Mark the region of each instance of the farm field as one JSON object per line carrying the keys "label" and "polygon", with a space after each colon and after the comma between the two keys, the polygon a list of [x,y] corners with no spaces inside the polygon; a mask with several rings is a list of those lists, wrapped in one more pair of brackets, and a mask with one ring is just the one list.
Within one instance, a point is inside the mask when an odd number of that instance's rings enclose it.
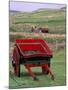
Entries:
{"label": "farm field", "polygon": [[10,25],[9,29],[11,29],[8,31],[13,32],[31,32],[31,28],[32,26],[43,27],[48,27],[49,29],[49,33],[58,34],[65,34],[65,30],[66,22],[65,24],[66,17],[65,16],[66,14],[65,13],[66,11],[61,9],[57,10],[47,9],[41,9],[30,13],[26,12],[20,12],[14,13],[10,11],[10,16],[9,21],[10,19]]}
{"label": "farm field", "polygon": [[19,78],[14,75],[13,70],[11,63],[10,64],[10,70],[8,71],[10,71],[9,86],[11,88],[26,88],[41,87],[46,87],[50,86],[48,87],[53,86],[61,86],[66,85],[66,80],[65,82],[66,78],[66,73],[65,75],[66,72],[65,67],[66,69],[65,62],[66,64],[65,59],[65,50],[60,50],[62,51],[59,51],[55,53],[54,52],[54,56],[51,61],[51,67],[53,72],[55,76],[55,80],[54,81],[52,80],[51,79],[49,75],[43,75],[41,72],[41,68],[39,67],[34,67],[33,70],[36,74],[39,80],[40,81],[36,81],[32,80],[31,76],[29,75],[28,75],[27,71],[23,65],[21,65],[21,77]]}
{"label": "farm field", "polygon": [[[33,12],[29,13],[30,12],[11,12],[10,10],[9,23],[10,21],[9,30],[9,39],[10,43],[9,54],[10,58],[9,59],[9,87],[12,88],[25,88],[42,87],[58,86],[62,86],[66,85],[66,57],[65,59],[66,55],[66,27],[65,29],[66,25],[66,11],[62,9],[57,10],[53,9],[54,10],[48,9],[41,9],[37,10]],[[27,71],[23,65],[21,65],[21,77],[19,78],[14,75],[13,69],[11,61],[12,61],[12,55],[15,42],[15,41],[18,37],[18,39],[29,38],[40,38],[46,40],[46,41],[51,49],[52,49],[53,53],[53,58],[51,60],[51,67],[55,76],[55,80],[54,81],[52,80],[51,79],[49,75],[45,75],[41,73],[41,68],[39,67],[35,67],[34,66],[33,71],[36,73],[39,80],[40,81],[36,81],[32,80],[31,76],[27,73]],[[49,33],[37,33],[31,32],[31,28],[32,26],[43,27],[47,27],[48,25]]]}
{"label": "farm field", "polygon": [[[18,39],[31,38],[37,39],[38,38],[44,39],[48,44],[51,49],[55,51],[56,51],[56,47],[57,49],[57,50],[66,48],[65,47],[65,41],[66,37],[65,34],[60,34],[62,35],[58,34],[50,34],[36,33],[22,32],[10,32],[10,44],[11,44],[10,48],[15,47],[13,46],[14,44],[16,39],[18,38]],[[11,51],[11,50],[10,49],[10,51]]]}

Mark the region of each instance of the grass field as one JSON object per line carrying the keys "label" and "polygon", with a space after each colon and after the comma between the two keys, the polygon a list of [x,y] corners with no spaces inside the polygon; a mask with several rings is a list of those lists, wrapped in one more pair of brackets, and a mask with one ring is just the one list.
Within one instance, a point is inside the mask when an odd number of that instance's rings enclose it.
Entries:
{"label": "grass field", "polygon": [[10,30],[8,31],[13,32],[31,32],[31,27],[36,25],[38,27],[44,27],[48,26],[49,30],[49,34],[50,33],[56,34],[54,33],[59,34],[64,34],[65,32],[65,28],[66,22],[65,24],[66,16],[65,18],[66,12],[65,11],[60,9],[61,10],[57,10],[45,9],[41,9],[43,10],[38,10],[34,12],[29,13],[21,12],[13,14],[12,15],[10,11]]}
{"label": "grass field", "polygon": [[[53,10],[49,9],[40,9],[34,12],[28,13],[22,12],[12,13],[10,12],[9,20],[10,22],[9,31],[13,34],[9,34],[10,38],[10,55],[11,57],[12,55],[12,50],[14,46],[15,40],[18,38],[41,38],[45,40],[46,40],[46,41],[51,49],[52,49],[54,53],[53,54],[53,58],[51,60],[51,67],[54,73],[55,77],[55,81],[51,80],[50,76],[48,75],[43,75],[41,72],[41,71],[40,67],[34,67],[32,71],[36,73],[39,80],[40,81],[36,81],[32,80],[31,76],[29,75],[28,75],[27,71],[23,65],[21,65],[21,77],[19,78],[14,75],[13,68],[11,63],[11,59],[12,59],[10,56],[9,66],[9,87],[12,88],[25,88],[42,87],[59,86],[67,85],[66,84],[66,64],[65,59],[66,61],[65,54],[65,41],[66,37],[65,39],[66,27],[65,29],[66,25],[66,16],[65,18],[66,14],[66,11],[64,10],[58,9],[60,10],[55,9],[57,10],[51,9]],[[49,33],[48,34],[44,33],[46,34],[40,33],[31,33],[31,27],[36,25],[38,27],[44,27],[48,26],[49,30]]]}
{"label": "grass field", "polygon": [[14,75],[13,70],[11,63],[10,61],[10,72],[9,83],[9,87],[12,88],[27,88],[40,87],[44,87],[57,86],[61,86],[66,85],[66,71],[65,67],[66,69],[65,58],[65,50],[61,50],[61,51],[56,52],[55,51],[54,56],[51,61],[51,67],[53,72],[55,76],[55,81],[51,80],[50,76],[49,75],[45,75],[41,74],[41,70],[40,67],[35,67],[33,68],[33,72],[35,72],[36,73],[39,80],[40,81],[33,81],[30,75],[28,75],[27,71],[23,65],[21,65],[21,77],[19,78]]}

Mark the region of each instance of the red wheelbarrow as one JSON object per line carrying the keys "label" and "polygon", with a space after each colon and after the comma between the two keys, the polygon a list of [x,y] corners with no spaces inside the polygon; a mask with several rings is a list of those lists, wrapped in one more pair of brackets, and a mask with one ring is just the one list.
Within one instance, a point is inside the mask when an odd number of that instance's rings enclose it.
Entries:
{"label": "red wheelbarrow", "polygon": [[46,42],[47,41],[45,41],[41,39],[17,39],[15,45],[13,52],[13,58],[12,63],[14,70],[14,74],[19,77],[20,77],[20,64],[23,64],[26,68],[27,69],[29,74],[31,75],[34,80],[37,80],[38,79],[34,73],[33,73],[31,69],[33,68],[31,67],[37,67],[35,66],[41,67],[42,73],[45,74],[50,74],[52,79],[54,80],[54,76],[51,70],[50,65],[50,59],[52,58],[53,54],[49,47],[48,46]]}

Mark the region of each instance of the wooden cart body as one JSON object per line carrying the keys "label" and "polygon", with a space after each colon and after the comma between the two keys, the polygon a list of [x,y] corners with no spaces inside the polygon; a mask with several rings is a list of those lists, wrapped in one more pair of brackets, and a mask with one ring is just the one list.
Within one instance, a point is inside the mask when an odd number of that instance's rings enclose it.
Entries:
{"label": "wooden cart body", "polygon": [[42,71],[42,73],[47,74],[49,74],[49,72],[54,80],[54,76],[51,71],[50,66],[50,61],[53,56],[53,54],[51,50],[48,46],[46,42],[47,41],[45,41],[41,39],[17,39],[15,45],[13,52],[13,59],[12,63],[14,67],[14,72],[16,76],[20,77],[20,64],[21,64],[25,65],[26,69],[27,69],[29,74],[31,75],[34,80],[37,80],[36,75],[32,72],[31,68],[34,67],[38,66],[41,67]]}

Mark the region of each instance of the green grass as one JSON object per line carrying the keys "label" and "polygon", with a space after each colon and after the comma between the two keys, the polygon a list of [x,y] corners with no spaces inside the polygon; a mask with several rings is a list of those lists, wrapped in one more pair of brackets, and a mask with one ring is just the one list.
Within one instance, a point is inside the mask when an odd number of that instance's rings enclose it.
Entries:
{"label": "green grass", "polygon": [[[11,63],[11,60],[10,63],[10,71],[11,69],[9,80],[9,87],[12,88],[25,88],[40,87],[44,87],[57,86],[61,86],[66,85],[66,71],[65,56],[65,50],[60,50],[62,51],[58,51],[54,53],[54,56],[51,61],[51,67],[53,72],[55,76],[55,81],[51,80],[50,76],[49,75],[45,75],[41,74],[37,75],[37,76],[39,80],[40,81],[33,81],[30,75],[28,75],[27,71],[23,65],[21,65],[21,77],[19,78],[14,75],[13,70]],[[34,69],[33,67],[33,72],[40,73],[41,73],[41,71],[40,67],[35,67]]]}
{"label": "green grass", "polygon": [[[66,12],[62,10],[50,10],[52,9],[48,10],[49,9],[45,10],[47,9],[43,10],[39,10],[35,12],[31,13],[24,13],[20,12],[22,13],[17,13],[13,15],[12,16],[10,12],[10,23],[11,21],[10,26],[10,32],[15,31],[21,31],[21,32],[25,31],[26,33],[26,31],[30,32],[32,26],[34,25],[35,27],[35,25],[39,27],[46,27],[44,26],[48,25],[49,31],[49,33],[64,34],[65,34],[65,21],[66,23],[65,19],[66,20],[65,16],[66,14],[65,15]],[[28,26],[28,28],[26,27]],[[27,26],[26,25],[27,23]]]}
{"label": "green grass", "polygon": [[[41,10],[31,13],[19,13],[12,15],[10,13],[10,32],[30,32],[28,33],[30,34],[24,35],[10,35],[10,42],[16,42],[14,41],[18,38],[30,38],[30,37],[34,38],[38,38],[39,37],[35,37],[32,33],[30,33],[31,32],[31,28],[34,24],[35,27],[35,25],[39,27],[46,27],[44,26],[48,25],[49,31],[49,33],[58,34],[65,34],[65,11],[59,10]],[[57,86],[61,86],[66,85],[66,71],[65,56],[65,50],[61,49],[55,51],[53,56],[54,56],[51,61],[51,67],[54,73],[55,77],[55,81],[51,80],[50,76],[49,75],[45,75],[41,74],[41,70],[40,67],[36,67],[32,69],[34,73],[35,71],[38,75],[37,76],[39,80],[40,81],[33,81],[30,75],[28,75],[27,71],[23,65],[21,65],[21,77],[19,78],[15,76],[13,72],[13,68],[11,64],[11,57],[10,59],[9,68],[10,66],[9,71],[11,71],[9,75],[9,87],[12,88],[25,88],[40,87],[44,87]],[[56,42],[57,39],[58,43],[63,43],[65,40],[65,38],[45,38],[41,36],[44,40],[45,40],[50,44],[52,44]],[[53,48],[55,48],[54,46]]]}
{"label": "green grass", "polygon": [[[15,40],[19,38],[19,39],[22,38],[20,39],[27,38],[37,38],[35,39],[40,38],[35,36],[31,33],[29,33],[25,35],[10,35],[10,42],[15,42]],[[57,41],[59,43],[65,42],[65,39],[67,38],[48,38],[50,37],[46,38],[48,37],[42,37],[44,36],[40,35],[41,38],[45,40],[47,40],[45,41],[52,44],[55,43]]]}

